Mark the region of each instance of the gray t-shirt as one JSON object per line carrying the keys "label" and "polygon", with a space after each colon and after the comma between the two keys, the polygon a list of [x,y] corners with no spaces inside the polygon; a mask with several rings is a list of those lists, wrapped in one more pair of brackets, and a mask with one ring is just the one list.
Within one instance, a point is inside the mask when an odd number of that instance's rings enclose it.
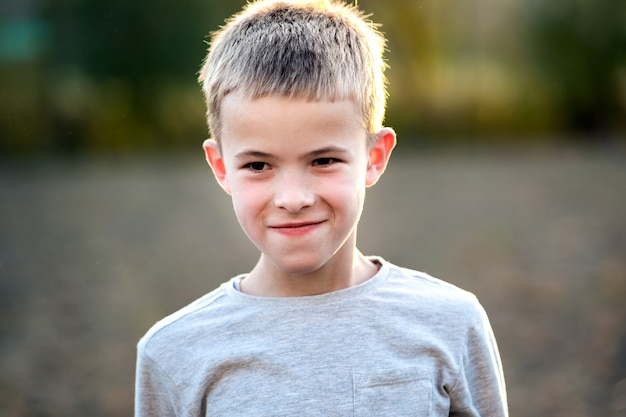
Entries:
{"label": "gray t-shirt", "polygon": [[508,415],[504,380],[497,346],[485,312],[473,294],[422,273],[398,267],[376,257],[382,268],[373,278],[355,287],[316,296],[279,298],[249,296],[237,291],[235,284],[241,275],[154,325],[138,344],[135,409],[135,416],[286,416],[424,416],[478,416],[499,417]]}

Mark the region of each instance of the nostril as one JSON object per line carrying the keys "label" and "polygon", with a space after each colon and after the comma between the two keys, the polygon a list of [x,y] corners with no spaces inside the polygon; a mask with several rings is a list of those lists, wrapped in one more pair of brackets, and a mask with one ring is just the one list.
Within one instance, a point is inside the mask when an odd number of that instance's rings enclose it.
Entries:
{"label": "nostril", "polygon": [[314,194],[309,188],[300,182],[291,180],[288,184],[284,184],[278,187],[275,194],[274,202],[277,207],[285,209],[291,212],[297,212],[304,208],[308,207],[314,204],[315,199]]}

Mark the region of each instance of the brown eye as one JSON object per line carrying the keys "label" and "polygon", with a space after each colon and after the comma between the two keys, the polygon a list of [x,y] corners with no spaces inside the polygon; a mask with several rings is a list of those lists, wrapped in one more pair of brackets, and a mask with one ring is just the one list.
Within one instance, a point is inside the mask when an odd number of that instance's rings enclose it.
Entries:
{"label": "brown eye", "polygon": [[263,162],[253,162],[246,164],[244,167],[253,171],[262,171],[267,168],[267,164]]}
{"label": "brown eye", "polygon": [[337,160],[337,159],[328,157],[330,158],[319,158],[315,160],[314,159],[313,165],[322,166],[330,165],[331,164],[338,161]]}

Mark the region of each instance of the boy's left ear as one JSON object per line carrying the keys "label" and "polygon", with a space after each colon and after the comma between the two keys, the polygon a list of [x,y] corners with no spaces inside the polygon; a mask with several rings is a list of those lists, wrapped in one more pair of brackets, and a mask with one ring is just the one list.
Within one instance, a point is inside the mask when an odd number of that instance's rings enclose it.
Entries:
{"label": "boy's left ear", "polygon": [[366,174],[366,187],[374,186],[385,170],[392,151],[396,144],[396,135],[393,129],[385,127],[376,134],[376,141],[369,151],[369,162]]}

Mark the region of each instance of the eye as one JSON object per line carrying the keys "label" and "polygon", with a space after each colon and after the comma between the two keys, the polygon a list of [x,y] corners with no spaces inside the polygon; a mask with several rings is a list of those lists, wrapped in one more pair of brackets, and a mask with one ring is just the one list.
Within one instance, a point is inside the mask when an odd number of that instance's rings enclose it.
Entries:
{"label": "eye", "polygon": [[337,162],[339,162],[339,160],[335,158],[327,157],[323,157],[325,158],[319,158],[314,160],[313,163],[314,166],[327,166]]}
{"label": "eye", "polygon": [[263,162],[251,162],[244,165],[244,168],[256,172],[260,172],[269,169],[269,165],[267,163]]}

